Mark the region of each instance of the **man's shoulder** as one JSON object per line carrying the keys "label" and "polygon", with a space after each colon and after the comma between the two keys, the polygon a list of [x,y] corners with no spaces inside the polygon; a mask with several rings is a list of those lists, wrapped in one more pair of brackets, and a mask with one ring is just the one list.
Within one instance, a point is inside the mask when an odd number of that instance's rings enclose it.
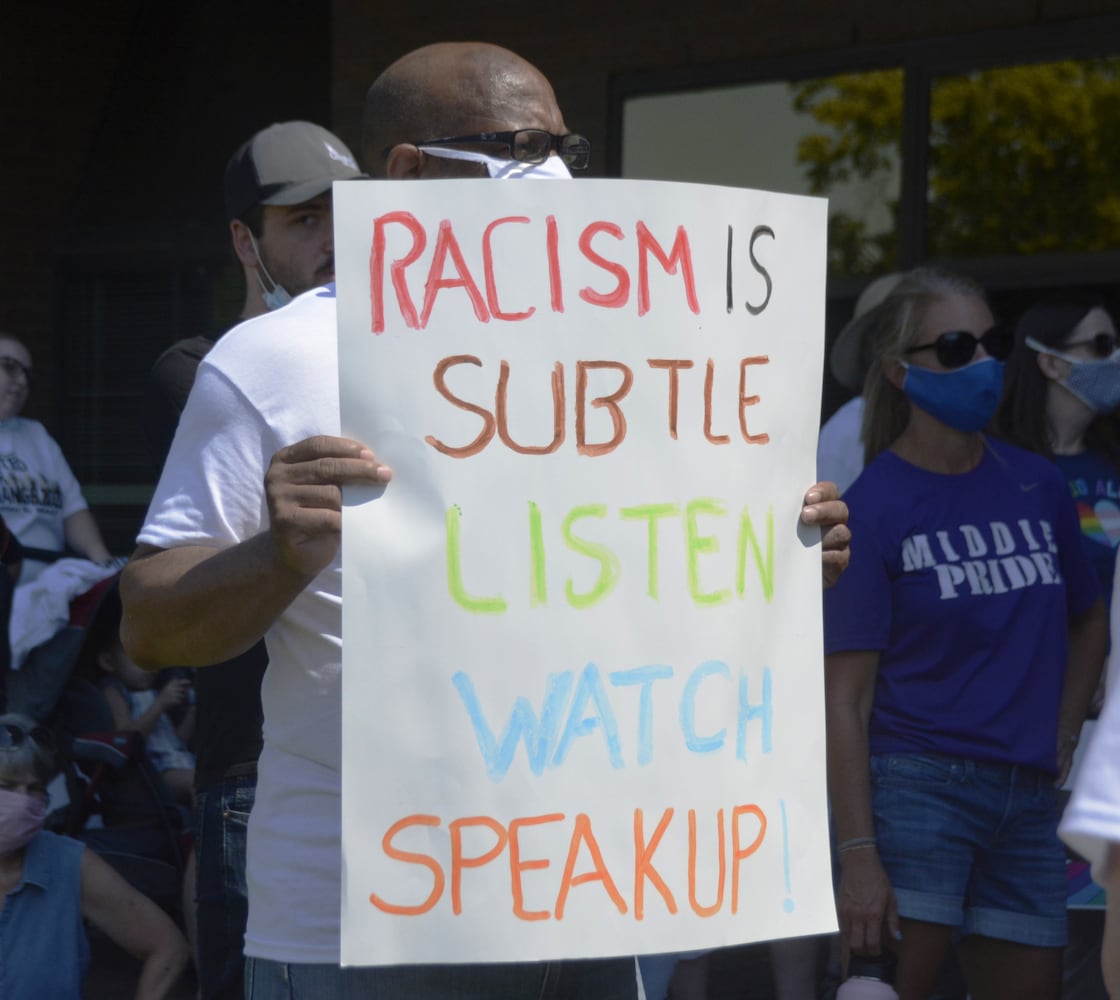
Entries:
{"label": "man's shoulder", "polygon": [[151,372],[152,378],[157,381],[166,381],[185,371],[189,372],[191,379],[200,362],[214,346],[217,338],[207,335],[199,335],[177,341],[165,350],[154,362]]}
{"label": "man's shoulder", "polygon": [[218,338],[217,336],[205,334],[195,336],[178,340],[165,350],[156,361],[157,366],[166,359],[181,358],[199,360],[203,357],[212,349]]}
{"label": "man's shoulder", "polygon": [[307,292],[283,308],[242,323],[223,336],[200,364],[198,384],[211,404],[227,418],[231,408],[252,411],[278,435],[279,440],[286,444],[314,434],[338,434],[339,414],[338,342],[333,288]]}
{"label": "man's shoulder", "polygon": [[333,284],[304,293],[282,308],[244,321],[227,331],[206,356],[206,363],[220,369],[237,368],[246,363],[255,367],[290,356],[321,355],[325,347],[335,343],[336,301]]}

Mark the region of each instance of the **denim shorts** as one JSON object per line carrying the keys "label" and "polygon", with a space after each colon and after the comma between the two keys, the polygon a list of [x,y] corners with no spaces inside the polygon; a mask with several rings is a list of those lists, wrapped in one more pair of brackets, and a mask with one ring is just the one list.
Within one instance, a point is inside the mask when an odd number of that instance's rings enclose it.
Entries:
{"label": "denim shorts", "polygon": [[1029,767],[921,754],[879,754],[871,757],[872,802],[879,853],[897,898],[901,917],[955,927],[963,932],[1040,947],[1060,947],[1065,945],[1067,884],[1064,851],[1056,833],[1059,811],[1053,776]]}

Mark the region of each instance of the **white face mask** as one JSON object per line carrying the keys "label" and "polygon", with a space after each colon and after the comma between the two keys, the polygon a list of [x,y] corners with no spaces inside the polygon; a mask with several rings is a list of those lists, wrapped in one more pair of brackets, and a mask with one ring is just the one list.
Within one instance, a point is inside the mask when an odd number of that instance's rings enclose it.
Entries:
{"label": "white face mask", "polygon": [[266,307],[270,311],[274,311],[281,308],[292,301],[292,297],[284,287],[274,283],[272,290],[268,290],[258,274],[257,279],[262,291],[262,299]]}
{"label": "white face mask", "polygon": [[494,157],[484,153],[445,147],[419,146],[420,150],[435,157],[481,163],[486,165],[489,177],[495,179],[571,179],[571,175],[566,166],[559,156],[550,156],[541,163],[533,164],[505,158]]}
{"label": "white face mask", "polygon": [[[256,272],[256,278],[260,287],[264,304],[269,311],[273,311],[283,307],[292,301],[292,296],[284,287],[273,280],[261,257],[256,240],[251,231],[249,235],[260,267]],[[263,281],[261,271],[268,280],[268,285]]]}

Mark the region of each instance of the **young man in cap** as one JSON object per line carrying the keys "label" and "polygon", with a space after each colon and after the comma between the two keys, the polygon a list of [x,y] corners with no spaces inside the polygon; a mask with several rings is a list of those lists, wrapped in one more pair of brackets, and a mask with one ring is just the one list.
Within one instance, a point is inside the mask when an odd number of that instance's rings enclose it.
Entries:
{"label": "young man in cap", "polygon": [[[243,321],[279,307],[306,291],[334,280],[333,230],[330,192],[333,181],[362,176],[352,153],[340,139],[320,126],[300,120],[274,124],[254,134],[231,156],[224,174],[224,197],[233,250],[240,264],[245,282],[245,296],[239,320]],[[150,378],[147,403],[149,441],[161,467],[169,449],[199,362],[216,342],[209,336],[198,336],[174,343],[155,363]]]}
{"label": "young man in cap", "polygon": [[[151,667],[188,658],[200,666],[247,647],[267,630],[272,656],[263,692],[268,732],[261,758],[259,792],[250,824],[248,969],[253,1000],[304,995],[328,998],[364,997],[553,998],[560,1000],[631,1000],[636,994],[633,958],[461,966],[340,967],[341,769],[341,488],[345,485],[384,485],[392,476],[366,445],[340,436],[335,299],[329,289],[304,296],[283,312],[244,325],[201,366],[198,386],[171,451],[168,474],[161,483],[121,589],[127,609],[121,633],[134,659]],[[446,43],[417,50],[397,61],[374,83],[366,106],[363,148],[370,171],[381,177],[504,176],[535,166],[556,177],[548,152],[555,144],[586,164],[586,142],[568,134],[549,82],[537,69],[510,51],[482,43]],[[828,487],[817,487],[804,517],[825,529],[828,571],[836,572],[847,557],[846,511]],[[513,142],[455,144],[442,137],[527,129],[549,134],[543,158]]]}
{"label": "young man in cap", "polygon": [[[263,639],[238,656],[196,676],[196,876],[187,891],[196,901],[196,960],[201,1000],[243,997],[244,937],[248,908],[245,867],[247,821],[255,796],[257,762],[262,744],[261,682],[268,660]],[[232,156],[225,171],[224,188],[232,245],[245,277],[245,296],[240,320],[259,316],[334,278],[331,183],[361,175],[345,143],[315,123],[293,121],[271,125],[251,137]],[[156,361],[148,384],[149,432],[161,468],[201,360],[215,344],[211,337],[199,336],[176,343]]]}

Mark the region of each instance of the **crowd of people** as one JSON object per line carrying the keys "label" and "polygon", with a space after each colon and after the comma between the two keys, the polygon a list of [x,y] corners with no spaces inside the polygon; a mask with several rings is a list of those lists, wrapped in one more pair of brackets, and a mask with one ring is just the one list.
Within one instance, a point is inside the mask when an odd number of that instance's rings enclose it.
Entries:
{"label": "crowd of people", "polygon": [[[829,782],[840,936],[832,943],[836,963],[889,951],[895,957],[894,988],[903,1000],[943,996],[945,964],[955,952],[972,999],[1062,997],[1064,953],[1078,943],[1105,971],[1065,985],[1070,1000],[1120,994],[1120,930],[1113,915],[1067,936],[1067,844],[1093,863],[1096,876],[1120,901],[1120,698],[1104,678],[1120,516],[1120,454],[1107,418],[1120,404],[1120,344],[1103,300],[1046,299],[1011,324],[996,322],[982,288],[963,276],[924,268],[878,282],[838,341],[832,367],[857,396],[821,443],[820,466],[846,470],[806,489],[802,522],[821,528]],[[226,214],[247,289],[237,336],[183,340],[160,358],[148,387],[153,454],[165,471],[120,582],[120,634],[95,630],[101,686],[118,728],[142,732],[157,768],[196,820],[183,909],[201,997],[453,997],[702,998],[704,954],[643,959],[644,985],[632,957],[558,962],[361,968],[340,966],[341,487],[386,485],[393,475],[368,445],[340,434],[330,184],[362,174],[339,138],[308,122],[285,122],[257,132],[232,156],[225,174]],[[176,926],[88,850],[43,830],[45,789],[57,767],[48,729],[22,714],[0,716],[0,983],[15,965],[40,995],[77,996],[85,960],[83,917],[141,960],[140,996],[166,996],[188,952]],[[363,118],[362,164],[371,178],[564,177],[586,162],[587,140],[573,141],[546,77],[511,51],[481,43],[445,43],[414,50],[384,71],[371,85]],[[9,598],[69,553],[92,568],[85,584],[117,571],[62,454],[41,425],[19,417],[33,378],[27,346],[0,334],[0,554]],[[815,1000],[815,941],[810,951],[774,950],[779,1000]],[[1060,832],[1061,794],[1088,717],[1101,713]],[[40,942],[52,933],[66,950],[67,982],[59,986]]]}

